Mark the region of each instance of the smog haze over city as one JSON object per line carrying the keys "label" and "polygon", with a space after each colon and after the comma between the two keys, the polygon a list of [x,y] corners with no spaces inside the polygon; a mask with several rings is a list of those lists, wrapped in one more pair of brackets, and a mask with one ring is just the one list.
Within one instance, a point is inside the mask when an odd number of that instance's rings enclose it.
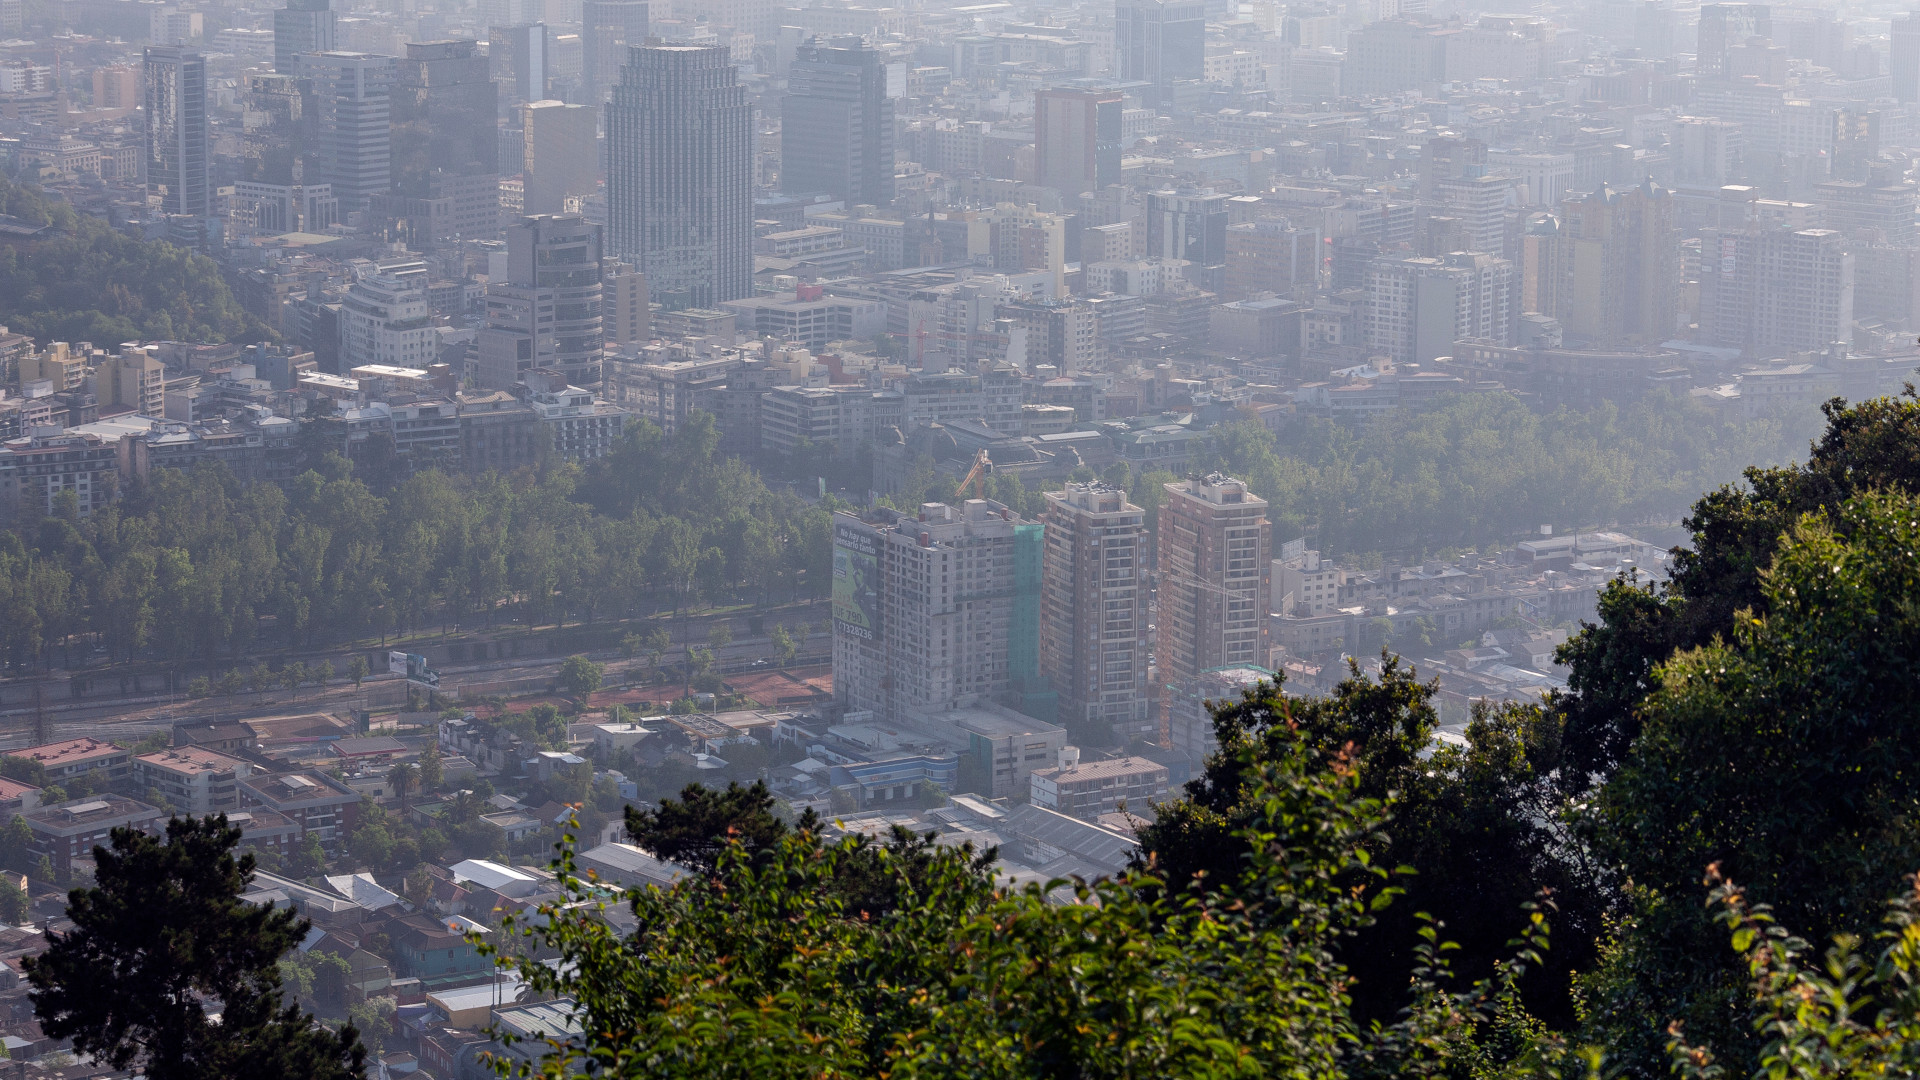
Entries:
{"label": "smog haze over city", "polygon": [[0,1077],[37,1080],[930,1077],[1807,1080],[1920,1071],[1920,737],[1920,375],[1920,7],[1673,0],[553,0],[0,0]]}

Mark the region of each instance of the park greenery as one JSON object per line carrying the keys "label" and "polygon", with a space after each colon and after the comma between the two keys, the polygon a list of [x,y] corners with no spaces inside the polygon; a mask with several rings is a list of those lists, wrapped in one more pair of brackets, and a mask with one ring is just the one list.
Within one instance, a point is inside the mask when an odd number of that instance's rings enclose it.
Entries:
{"label": "park greenery", "polygon": [[[812,814],[786,819],[763,787],[693,788],[625,817],[633,840],[691,870],[674,888],[618,890],[574,873],[570,844],[557,857],[565,898],[504,919],[485,947],[540,991],[576,1003],[579,1035],[534,1046],[541,1076],[676,1077],[1455,1077],[1472,1080],[1682,1076],[1687,1079],[1910,1076],[1920,1064],[1920,773],[1920,701],[1909,691],[1920,623],[1920,398],[1832,407],[1806,464],[1759,471],[1699,500],[1687,522],[1694,540],[1669,583],[1611,589],[1602,620],[1567,646],[1573,689],[1542,704],[1479,709],[1460,744],[1437,744],[1433,686],[1388,657],[1323,698],[1298,698],[1266,683],[1215,709],[1219,750],[1196,780],[1141,829],[1138,862],[1117,879],[1013,884],[995,875],[995,852],[944,846],[901,829],[843,837]],[[155,1027],[149,1003],[105,1023],[75,989],[109,962],[137,972],[161,927],[120,895],[136,887],[105,857],[99,891],[74,894],[90,966],[34,965],[36,1003],[49,1030],[85,1032],[104,1053]],[[206,857],[225,828],[174,824],[166,844],[116,834],[114,845],[144,852],[156,881],[137,885],[184,928],[214,925],[176,895],[224,912],[240,883]],[[373,828],[399,847],[397,816],[368,812],[349,839],[374,863]],[[327,1051],[274,1075],[329,1077],[348,1042],[314,1043]],[[280,968],[245,932],[252,979],[277,988]],[[338,974],[293,961],[286,978],[318,987]],[[638,924],[606,918],[608,905],[627,905]],[[453,797],[477,811],[479,789]]]}
{"label": "park greenery", "polygon": [[612,454],[585,469],[571,465],[467,478],[427,470],[380,494],[356,477],[345,460],[329,454],[286,486],[239,484],[219,466],[155,471],[114,504],[83,519],[67,511],[0,535],[0,653],[11,666],[27,666],[76,640],[97,639],[115,657],[156,656],[178,669],[202,664],[211,690],[259,689],[244,672],[263,625],[273,625],[282,645],[311,646],[457,624],[500,624],[512,617],[533,625],[675,610],[738,594],[766,602],[822,591],[830,562],[830,512],[768,487],[739,460],[721,457],[712,420],[702,413],[668,436],[646,420],[633,423]]}
{"label": "park greenery", "polygon": [[1411,561],[1440,551],[1494,547],[1552,524],[1559,531],[1628,522],[1671,522],[1703,492],[1737,479],[1747,465],[1784,462],[1802,454],[1820,419],[1813,410],[1743,419],[1723,418],[1686,398],[1661,390],[1628,404],[1539,411],[1507,393],[1456,394],[1431,411],[1395,410],[1358,427],[1302,416],[1277,435],[1252,420],[1232,422],[1210,440],[1198,464],[1199,472],[1218,469],[1247,480],[1254,493],[1268,499],[1276,544],[1302,536],[1330,557],[1382,552]]}
{"label": "park greenery", "polygon": [[95,217],[76,212],[67,201],[45,197],[36,187],[0,176],[0,213],[49,229],[30,238],[0,242],[0,325],[42,340],[88,341],[112,350],[125,341],[256,342],[273,338],[273,332],[239,306],[211,258],[163,242],[139,240]]}

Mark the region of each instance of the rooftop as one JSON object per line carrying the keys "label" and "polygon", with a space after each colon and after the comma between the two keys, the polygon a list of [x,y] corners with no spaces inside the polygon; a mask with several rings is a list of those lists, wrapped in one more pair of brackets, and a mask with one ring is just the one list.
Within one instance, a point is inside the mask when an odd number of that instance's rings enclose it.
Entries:
{"label": "rooftop", "polygon": [[179,772],[205,773],[210,772],[226,772],[249,767],[246,762],[215,751],[198,747],[182,746],[139,756],[136,760],[153,767]]}
{"label": "rooftop", "polygon": [[9,752],[7,756],[23,758],[37,762],[45,766],[59,768],[121,755],[127,755],[128,751],[112,743],[88,737],[26,748]]}

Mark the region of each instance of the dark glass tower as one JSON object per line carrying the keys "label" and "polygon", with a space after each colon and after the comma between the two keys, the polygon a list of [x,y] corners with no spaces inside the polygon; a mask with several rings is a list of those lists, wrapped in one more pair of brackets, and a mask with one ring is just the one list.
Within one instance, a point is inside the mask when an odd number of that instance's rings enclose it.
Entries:
{"label": "dark glass tower", "polygon": [[885,207],[894,197],[893,104],[886,94],[886,74],[882,56],[855,38],[828,47],[811,40],[798,49],[789,75],[789,92],[782,105],[782,189],[789,194],[824,192],[851,205],[868,204]]}
{"label": "dark glass tower", "polygon": [[147,47],[144,54],[145,104],[147,123],[147,173],[149,189],[161,195],[163,213],[205,218],[211,216],[211,177],[206,63],[201,55],[178,46]]}

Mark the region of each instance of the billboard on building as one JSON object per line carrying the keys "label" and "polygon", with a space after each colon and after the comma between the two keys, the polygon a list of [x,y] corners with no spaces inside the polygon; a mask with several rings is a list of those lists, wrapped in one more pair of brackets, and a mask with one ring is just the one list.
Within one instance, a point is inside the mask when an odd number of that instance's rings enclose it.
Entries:
{"label": "billboard on building", "polygon": [[389,673],[403,675],[411,682],[428,687],[436,687],[439,680],[438,673],[429,668],[425,656],[399,651],[389,651]]}
{"label": "billboard on building", "polygon": [[879,536],[875,531],[854,523],[836,521],[834,536],[832,609],[836,632],[867,640],[875,640],[881,632],[879,546]]}

